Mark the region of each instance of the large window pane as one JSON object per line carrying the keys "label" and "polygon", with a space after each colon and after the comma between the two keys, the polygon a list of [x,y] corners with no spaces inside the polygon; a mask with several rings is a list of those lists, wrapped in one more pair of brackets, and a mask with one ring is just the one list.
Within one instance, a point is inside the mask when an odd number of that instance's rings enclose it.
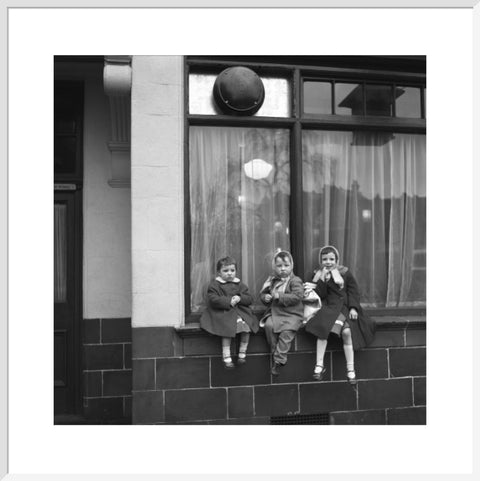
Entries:
{"label": "large window pane", "polygon": [[373,307],[424,306],[426,299],[426,231],[425,227],[426,205],[426,171],[425,136],[421,135],[360,132],[303,131],[303,164],[305,236],[304,242],[307,278],[318,264],[318,251],[325,243],[338,246],[342,256],[341,262],[352,270],[359,283],[365,305]]}
{"label": "large window pane", "polygon": [[190,198],[191,220],[191,306],[192,312],[200,310],[204,304],[204,294],[206,285],[215,274],[215,262],[225,255],[232,255],[238,261],[238,274],[255,296],[271,270],[271,256],[276,247],[289,248],[289,210],[290,188],[289,149],[289,131],[282,129],[267,129],[216,127],[194,127],[190,127]]}

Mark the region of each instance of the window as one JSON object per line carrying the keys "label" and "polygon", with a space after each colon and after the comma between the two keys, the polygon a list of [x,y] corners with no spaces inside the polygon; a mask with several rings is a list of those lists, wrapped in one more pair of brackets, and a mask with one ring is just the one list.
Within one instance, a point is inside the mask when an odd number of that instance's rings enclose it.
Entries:
{"label": "window", "polygon": [[189,253],[186,265],[187,293],[187,312],[194,314],[203,310],[206,285],[215,274],[215,261],[226,254],[237,258],[239,275],[255,296],[271,270],[271,259],[276,246],[293,251],[296,274],[307,281],[317,266],[319,249],[326,244],[336,244],[342,255],[341,262],[354,271],[360,286],[364,306],[373,309],[426,308],[426,187],[425,110],[422,104],[425,97],[425,71],[397,72],[389,66],[387,79],[385,72],[347,70],[341,58],[342,77],[338,76],[338,68],[320,65],[304,67],[292,64],[278,65],[275,58],[266,58],[264,65],[252,64],[269,83],[265,85],[265,104],[254,116],[242,118],[220,114],[213,105],[211,89],[219,70],[213,74],[210,65],[200,57],[186,62],[189,71],[188,130],[188,193],[186,203],[189,226],[186,243]]}
{"label": "window", "polygon": [[302,137],[303,156],[303,187],[305,274],[317,263],[319,249],[326,244],[336,245],[343,257],[341,261],[353,271],[361,284],[364,304],[373,307],[392,307],[425,305],[425,256],[420,256],[425,250],[426,178],[425,135],[419,135],[390,133],[305,130]]}
{"label": "window", "polygon": [[237,260],[239,271],[253,293],[260,290],[271,262],[268,256],[277,246],[290,249],[289,232],[290,172],[289,153],[289,131],[284,129],[213,127],[194,127],[190,128],[190,177],[191,261],[191,308],[194,313],[204,306],[205,285],[214,273],[211,268],[219,258],[229,254]]}

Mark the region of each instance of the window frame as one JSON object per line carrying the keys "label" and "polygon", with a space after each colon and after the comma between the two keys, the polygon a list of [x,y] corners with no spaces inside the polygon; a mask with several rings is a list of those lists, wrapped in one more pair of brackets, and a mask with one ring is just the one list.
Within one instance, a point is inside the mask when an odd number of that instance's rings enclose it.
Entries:
{"label": "window frame", "polygon": [[[303,201],[302,130],[336,130],[349,131],[353,130],[386,131],[397,133],[426,134],[425,101],[426,75],[425,71],[405,71],[409,62],[418,70],[419,58],[411,59],[403,57],[398,57],[399,70],[390,70],[396,61],[390,57],[370,57],[364,64],[375,68],[346,68],[337,66],[347,63],[352,57],[324,57],[325,66],[317,65],[306,65],[299,62],[305,57],[288,57],[289,63],[275,63],[276,57],[256,57],[252,58],[234,57],[225,58],[199,57],[184,57],[184,213],[184,239],[185,245],[184,281],[185,323],[198,322],[200,314],[191,312],[190,301],[191,236],[189,128],[193,126],[284,128],[290,130],[290,169],[291,179],[290,210],[290,237],[291,251],[297,266],[297,273],[302,279],[304,275],[303,228]],[[291,117],[240,117],[224,115],[189,114],[189,73],[219,73],[230,66],[243,66],[251,68],[261,75],[273,75],[285,77],[291,82]],[[350,116],[330,114],[305,114],[303,110],[303,84],[304,80],[331,81],[333,93],[335,80],[391,85],[393,87],[420,87],[421,99],[421,118],[399,118],[392,116]],[[378,316],[404,315],[421,316],[426,315],[426,308],[409,307],[385,308],[365,309],[368,314]],[[390,69],[381,69],[382,63]],[[395,102],[392,113],[395,115]],[[336,101],[332,95],[332,102]]]}

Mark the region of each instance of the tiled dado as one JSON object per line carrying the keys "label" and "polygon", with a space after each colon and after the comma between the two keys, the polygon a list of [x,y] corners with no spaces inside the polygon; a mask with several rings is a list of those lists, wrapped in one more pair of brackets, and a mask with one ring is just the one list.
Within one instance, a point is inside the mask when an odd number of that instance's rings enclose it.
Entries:
{"label": "tiled dado", "polygon": [[82,359],[83,381],[83,414],[87,421],[107,423],[130,423],[132,408],[132,338],[131,321],[128,317],[118,319],[83,319],[82,332],[83,348]]}
{"label": "tiled dado", "polygon": [[[334,338],[330,340],[325,357],[327,373],[323,382],[315,382],[311,376],[315,360],[315,339],[303,331],[299,331],[287,363],[277,378],[272,378],[270,371],[270,356],[263,332],[251,337],[247,364],[228,371],[224,369],[220,354],[220,339],[201,331],[197,325],[191,324],[182,329],[168,328],[134,328],[132,338],[133,387],[132,398],[133,403],[132,422],[138,424],[269,424],[271,416],[329,413],[331,424],[426,424],[426,375],[425,320],[392,318],[378,322],[377,336],[371,347],[354,353],[358,382],[356,391],[346,382],[345,363],[342,343]],[[234,360],[237,350],[233,347]]]}

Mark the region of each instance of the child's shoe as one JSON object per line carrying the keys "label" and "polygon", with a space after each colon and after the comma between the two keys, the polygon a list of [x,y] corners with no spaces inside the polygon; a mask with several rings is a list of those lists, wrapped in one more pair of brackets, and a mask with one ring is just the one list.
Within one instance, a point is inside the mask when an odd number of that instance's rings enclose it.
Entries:
{"label": "child's shoe", "polygon": [[233,369],[235,367],[232,361],[231,357],[224,357],[223,359],[224,367],[227,369]]}
{"label": "child's shoe", "polygon": [[280,370],[282,366],[280,363],[274,362],[273,366],[271,370],[271,374],[274,376],[278,376],[280,372]]}
{"label": "child's shoe", "polygon": [[245,364],[246,362],[246,353],[239,352],[237,362],[237,364]]}
{"label": "child's shoe", "polygon": [[317,364],[315,367],[313,377],[315,380],[320,381],[323,379],[326,373],[326,369],[324,366],[320,365]]}
{"label": "child's shoe", "polygon": [[354,370],[348,370],[347,373],[347,380],[349,384],[353,386],[357,384],[356,374]]}

